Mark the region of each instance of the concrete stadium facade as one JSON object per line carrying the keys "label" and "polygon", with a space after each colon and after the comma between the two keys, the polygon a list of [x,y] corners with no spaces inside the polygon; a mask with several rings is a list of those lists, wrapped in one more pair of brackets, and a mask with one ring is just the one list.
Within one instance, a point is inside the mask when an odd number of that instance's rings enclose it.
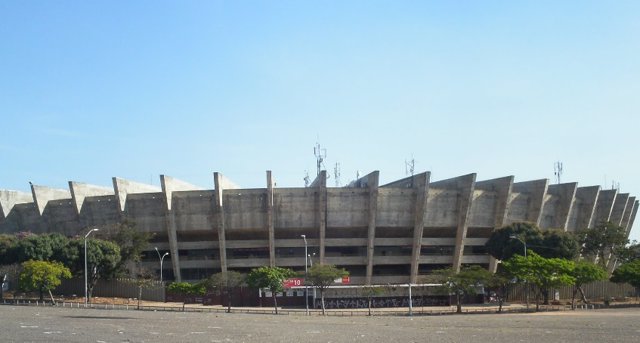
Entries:
{"label": "concrete stadium facade", "polygon": [[[334,264],[350,271],[352,284],[384,284],[415,283],[419,275],[440,268],[474,264],[494,269],[497,263],[484,251],[484,244],[493,230],[514,222],[526,221],[535,223],[543,229],[553,228],[568,231],[594,227],[598,222],[611,221],[626,228],[628,235],[637,214],[639,202],[634,196],[614,190],[603,190],[598,186],[578,187],[577,183],[552,184],[546,179],[515,183],[513,176],[480,181],[472,174],[431,182],[429,171],[379,186],[379,172],[375,171],[343,187],[327,187],[327,175],[323,170],[308,188],[276,188],[270,171],[266,172],[266,188],[241,189],[219,173],[214,173],[214,190],[205,190],[168,176],[160,175],[161,188],[113,177],[113,189],[70,181],[68,190],[31,185],[31,194],[0,189],[0,233],[30,231],[35,233],[58,232],[70,236],[84,234],[88,228],[112,225],[127,220],[135,223],[138,229],[155,234],[151,246],[171,253],[163,271],[165,279],[182,281],[197,280],[219,271],[232,270],[247,272],[252,268],[268,265],[304,270],[305,260],[303,234],[307,238],[308,252],[313,262]],[[145,253],[144,266],[159,272],[158,255],[152,250]]]}

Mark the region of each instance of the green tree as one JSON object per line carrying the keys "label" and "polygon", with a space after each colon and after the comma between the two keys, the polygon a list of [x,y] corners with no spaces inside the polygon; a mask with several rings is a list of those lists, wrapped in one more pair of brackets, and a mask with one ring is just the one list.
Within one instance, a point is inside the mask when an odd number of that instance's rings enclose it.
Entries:
{"label": "green tree", "polygon": [[283,291],[283,281],[296,275],[296,273],[290,269],[278,267],[269,267],[265,266],[251,270],[247,277],[247,284],[251,287],[260,289],[265,288],[269,289],[272,295],[274,305],[275,313],[278,314],[276,295],[277,292]]}
{"label": "green tree", "polygon": [[373,298],[384,293],[385,288],[378,286],[363,286],[362,291],[362,295],[367,298],[368,308],[368,316],[372,316],[371,309],[372,311],[372,306]]}
{"label": "green tree", "polygon": [[575,309],[575,299],[578,292],[581,294],[581,298],[584,303],[588,303],[586,297],[582,288],[585,284],[596,281],[601,280],[606,280],[608,275],[606,270],[600,266],[588,261],[579,261],[574,263],[574,268],[571,274],[575,279],[574,288],[572,296],[572,309]]}
{"label": "green tree", "polygon": [[432,277],[438,282],[441,283],[440,290],[449,295],[454,294],[456,298],[456,313],[462,313],[462,296],[470,294],[474,294],[479,286],[486,284],[492,275],[488,270],[476,265],[463,268],[458,272],[451,268],[442,269],[433,271]]}
{"label": "green tree", "polygon": [[548,258],[560,258],[572,260],[579,256],[580,248],[578,242],[573,234],[559,230],[545,230],[542,235],[542,246],[531,245],[531,249],[543,257]]}
{"label": "green tree", "polygon": [[497,272],[491,275],[486,282],[486,287],[489,291],[494,293],[498,302],[499,307],[497,312],[501,313],[504,303],[508,297],[509,291],[512,285],[512,276],[501,267]]}
{"label": "green tree", "polygon": [[34,235],[33,234],[17,240],[12,253],[15,257],[15,262],[21,263],[30,260],[53,261],[65,262],[68,253],[67,248],[69,241],[65,236],[57,233],[50,234]]}
{"label": "green tree", "polygon": [[573,261],[556,258],[545,258],[539,255],[534,252],[530,252],[526,258],[517,254],[511,258],[503,262],[504,269],[519,280],[536,286],[536,310],[539,310],[539,302],[541,295],[544,300],[544,304],[548,304],[548,292],[551,288],[575,283],[575,279],[572,274],[574,267]]}
{"label": "green tree", "polygon": [[183,296],[183,305],[182,310],[185,311],[185,307],[186,301],[188,296],[195,295],[195,296],[202,295],[206,294],[206,288],[204,283],[193,284],[186,282],[173,282],[168,285],[167,288],[171,292],[179,294]]}
{"label": "green tree", "polygon": [[542,233],[538,227],[533,223],[521,222],[517,222],[493,231],[485,244],[488,253],[495,258],[499,260],[506,260],[515,255],[524,255],[524,244],[518,240],[510,237],[517,237],[525,242],[528,246],[533,245],[542,246]]}
{"label": "green tree", "polygon": [[138,230],[134,222],[127,220],[107,228],[101,231],[105,239],[116,243],[120,248],[120,252],[121,258],[117,268],[118,274],[124,276],[130,274],[132,267],[141,261],[143,252],[147,250],[153,234],[151,233]]}
{"label": "green tree", "polygon": [[610,222],[605,222],[598,225],[592,229],[588,229],[577,232],[576,237],[581,247],[581,254],[584,256],[592,256],[598,258],[598,263],[605,267],[609,265],[610,260],[618,257],[624,255],[625,244],[628,244],[627,234],[625,228]]}
{"label": "green tree", "polygon": [[627,246],[619,249],[618,260],[619,264],[624,264],[640,259],[640,245],[635,239],[632,243]]}
{"label": "green tree", "polygon": [[227,296],[227,313],[231,312],[232,293],[234,288],[240,287],[244,284],[246,279],[245,275],[239,272],[235,271],[228,271],[224,272],[221,272],[211,275],[205,282],[206,287],[210,289],[215,289],[222,296]]}
{"label": "green tree", "polygon": [[30,260],[22,264],[23,269],[19,277],[19,287],[25,291],[39,291],[39,298],[42,302],[44,292],[47,291],[51,297],[52,302],[56,303],[51,293],[51,290],[60,285],[62,278],[70,278],[71,274],[70,270],[59,262],[36,261]]}
{"label": "green tree", "polygon": [[515,255],[524,255],[524,247],[523,242],[525,242],[529,251],[533,251],[546,258],[554,258],[575,259],[579,254],[579,244],[573,235],[560,230],[547,230],[543,232],[534,223],[521,222],[517,222],[494,231],[485,244],[488,253],[497,259],[501,260],[505,260]]}
{"label": "green tree", "polygon": [[0,234],[0,265],[8,265],[17,262],[15,259],[15,251],[13,250],[18,239],[13,235],[4,234]]}
{"label": "green tree", "polygon": [[634,287],[636,291],[636,298],[640,293],[640,259],[623,264],[614,271],[610,280],[616,283],[628,283]]}
{"label": "green tree", "polygon": [[[92,293],[95,286],[100,279],[111,279],[117,277],[117,270],[120,260],[120,249],[116,243],[99,239],[87,239],[87,265],[88,273],[87,277],[88,281],[88,298],[92,298]],[[74,255],[75,259],[71,261],[72,265],[72,270],[75,275],[84,275],[84,240],[81,238],[70,241],[70,249],[75,251]]]}
{"label": "green tree", "polygon": [[308,270],[305,282],[306,284],[311,285],[319,290],[321,297],[322,314],[325,315],[324,291],[338,279],[350,274],[345,269],[339,268],[333,265],[328,265],[316,264],[309,268]]}

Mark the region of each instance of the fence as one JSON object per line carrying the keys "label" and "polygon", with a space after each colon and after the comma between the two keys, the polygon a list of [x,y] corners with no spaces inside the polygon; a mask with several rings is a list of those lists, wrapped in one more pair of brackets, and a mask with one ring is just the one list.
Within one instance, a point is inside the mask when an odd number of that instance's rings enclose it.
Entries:
{"label": "fence", "polygon": [[[115,280],[99,280],[93,290],[92,296],[98,297],[138,298],[139,292],[138,286],[129,279],[117,279]],[[62,281],[62,283],[53,293],[68,296],[75,295],[80,296],[84,296],[84,279],[71,279]],[[150,286],[143,287],[141,300],[156,301],[165,302],[165,288],[162,282],[157,281],[153,281]]]}
{"label": "fence", "polygon": [[[584,285],[582,288],[587,299],[590,300],[601,300],[612,298],[619,299],[637,296],[635,288],[628,284],[619,284],[608,281],[597,281]],[[526,301],[526,290],[525,285],[520,284],[511,288],[509,292],[509,301]],[[559,299],[564,300],[568,300],[572,298],[574,287],[572,286],[563,286],[550,290],[549,298],[554,300],[554,294],[556,290],[559,294]],[[534,291],[530,291],[530,298],[532,302],[535,297]],[[578,301],[580,296],[578,292],[576,296]]]}

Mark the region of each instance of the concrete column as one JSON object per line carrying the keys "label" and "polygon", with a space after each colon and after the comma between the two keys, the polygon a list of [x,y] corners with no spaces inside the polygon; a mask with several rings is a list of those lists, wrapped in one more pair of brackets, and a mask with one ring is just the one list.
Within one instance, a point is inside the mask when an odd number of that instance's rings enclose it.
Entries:
{"label": "concrete column", "polygon": [[366,284],[370,286],[373,272],[373,263],[375,240],[375,235],[377,211],[378,192],[379,182],[379,171],[375,171],[369,175],[367,185],[369,189],[368,225],[367,254],[366,281]]}
{"label": "concrete column", "polygon": [[318,222],[319,236],[319,260],[321,264],[325,264],[325,239],[326,235],[327,213],[327,193],[326,172],[324,169],[317,177],[311,186],[317,188],[317,205],[316,210]]}
{"label": "concrete column", "polygon": [[197,190],[201,188],[165,175],[160,175],[161,187],[166,203],[166,207],[165,216],[171,263],[175,279],[177,282],[181,282],[181,270],[179,256],[179,247],[177,237],[177,227],[175,213],[172,209],[173,192],[178,191]]}
{"label": "concrete column", "polygon": [[421,252],[422,240],[425,223],[425,214],[427,210],[430,176],[430,172],[426,172],[414,176],[412,181],[413,187],[416,191],[416,198],[414,212],[413,244],[412,249],[411,268],[410,283],[416,283],[418,274]]}
{"label": "concrete column", "polygon": [[627,227],[627,235],[628,235],[632,228],[637,214],[640,203],[640,201],[636,200],[635,203],[633,211],[630,217],[629,223]]}
{"label": "concrete column", "polygon": [[527,210],[526,221],[534,223],[539,227],[542,215],[542,210],[548,186],[548,179],[542,179],[540,180],[535,180],[531,181],[514,183],[513,188],[513,192],[518,193],[524,193],[529,195],[529,202]]}
{"label": "concrete column", "polygon": [[[514,178],[513,176],[509,176],[502,178],[477,182],[475,183],[475,189],[477,189],[489,192],[495,192],[496,196],[496,201],[494,221],[494,231],[504,226],[506,221],[507,215],[509,211],[511,194]],[[494,272],[497,270],[498,260],[490,256],[489,271]]]}
{"label": "concrete column", "polygon": [[273,184],[272,173],[269,169],[266,173],[267,177],[267,212],[266,221],[269,239],[269,262],[271,267],[276,266],[275,253],[275,239],[274,218],[273,214],[274,200],[274,189]]}
{"label": "concrete column", "polygon": [[217,214],[217,227],[219,244],[220,258],[220,265],[222,273],[227,271],[226,243],[225,217],[224,213],[223,194],[223,183],[222,176],[219,172],[214,172],[215,194],[215,211]]}
{"label": "concrete column", "polygon": [[565,183],[563,184],[556,184],[548,186],[548,193],[558,198],[558,202],[555,211],[553,224],[552,228],[561,229],[567,231],[568,220],[574,203],[577,189],[577,183]]}
{"label": "concrete column", "polygon": [[167,226],[167,230],[170,252],[170,258],[173,271],[176,282],[181,282],[181,270],[179,256],[179,250],[177,238],[177,229],[175,217],[175,212],[172,210],[167,210],[165,215]]}
{"label": "concrete column", "polygon": [[606,222],[610,220],[611,215],[617,194],[617,190],[613,189],[614,190],[604,190],[600,191],[597,202],[595,216],[593,225],[594,227],[602,223]]}
{"label": "concrete column", "polygon": [[630,228],[629,224],[631,216],[631,215],[636,207],[637,207],[636,202],[636,197],[630,197],[622,220],[622,224],[621,224],[627,231],[627,236],[628,236],[630,232]]}
{"label": "concrete column", "polygon": [[622,220],[628,203],[629,197],[629,193],[621,193],[616,196],[612,210],[610,220],[613,223],[619,226],[622,225]]}
{"label": "concrete column", "polygon": [[591,186],[587,187],[579,187],[576,192],[576,198],[580,199],[581,203],[579,210],[576,224],[575,231],[578,231],[594,227],[593,226],[594,218],[597,200],[599,195],[600,190],[600,186]]}
{"label": "concrete column", "polygon": [[453,259],[453,268],[459,272],[462,261],[464,246],[464,239],[465,241],[468,225],[468,221],[475,185],[476,175],[475,173],[457,178],[458,182],[459,196],[457,207],[458,219],[456,238],[456,244]]}

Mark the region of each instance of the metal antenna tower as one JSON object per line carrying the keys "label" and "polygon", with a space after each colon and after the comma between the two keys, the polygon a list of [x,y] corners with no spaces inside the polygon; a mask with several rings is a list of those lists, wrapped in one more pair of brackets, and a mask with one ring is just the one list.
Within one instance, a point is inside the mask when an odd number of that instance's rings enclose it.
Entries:
{"label": "metal antenna tower", "polygon": [[414,175],[415,165],[415,161],[412,156],[412,159],[408,161],[406,159],[405,162],[405,174],[413,176]]}
{"label": "metal antenna tower", "polygon": [[612,185],[611,189],[614,190],[614,189],[619,191],[620,189],[620,183],[615,181],[616,180],[612,180]]}
{"label": "metal antenna tower", "polygon": [[336,162],[334,168],[334,173],[335,185],[336,187],[340,187],[340,164]]}
{"label": "metal antenna tower", "polygon": [[326,157],[326,149],[322,148],[321,147],[319,143],[317,142],[315,147],[314,148],[314,154],[316,158],[317,168],[317,175],[319,175],[324,165],[324,160]]}
{"label": "metal antenna tower", "polygon": [[554,164],[554,173],[556,180],[557,184],[560,184],[561,182],[561,177],[563,173],[563,166],[562,162],[559,161]]}

